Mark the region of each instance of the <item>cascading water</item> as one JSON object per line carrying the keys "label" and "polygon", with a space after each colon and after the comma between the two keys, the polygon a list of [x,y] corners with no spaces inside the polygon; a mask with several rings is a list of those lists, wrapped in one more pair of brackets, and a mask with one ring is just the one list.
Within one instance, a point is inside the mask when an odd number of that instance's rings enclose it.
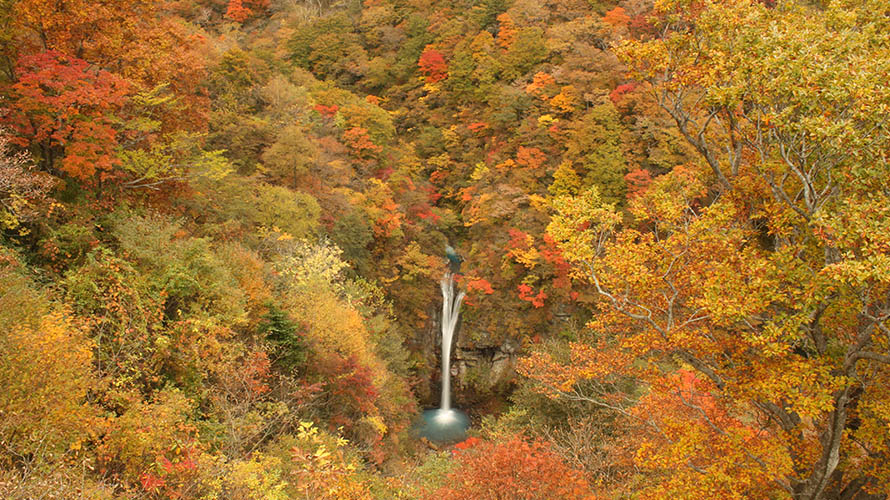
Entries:
{"label": "cascading water", "polygon": [[450,361],[453,336],[457,326],[460,313],[460,307],[465,295],[464,291],[458,290],[455,297],[455,286],[453,273],[448,271],[440,282],[443,298],[443,310],[441,322],[442,338],[442,389],[439,409],[427,410],[423,412],[423,420],[420,427],[420,434],[433,441],[444,442],[453,442],[463,440],[466,436],[466,430],[469,425],[469,420],[463,412],[451,408],[450,385]]}
{"label": "cascading water", "polygon": [[451,410],[450,389],[450,359],[454,332],[456,328],[460,312],[460,307],[466,293],[460,289],[455,297],[454,275],[448,271],[440,282],[443,298],[443,310],[441,323],[442,337],[442,387],[440,405],[440,410]]}

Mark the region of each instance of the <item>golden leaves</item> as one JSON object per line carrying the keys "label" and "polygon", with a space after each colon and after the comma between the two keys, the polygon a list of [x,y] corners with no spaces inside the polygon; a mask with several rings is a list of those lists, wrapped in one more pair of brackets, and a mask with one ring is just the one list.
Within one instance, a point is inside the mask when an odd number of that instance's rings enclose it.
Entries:
{"label": "golden leaves", "polygon": [[561,247],[567,260],[577,262],[592,261],[603,245],[608,237],[621,221],[621,217],[614,209],[613,205],[603,204],[600,200],[599,193],[596,187],[592,187],[578,196],[561,196],[552,200],[552,207],[556,212],[547,228],[547,232]]}

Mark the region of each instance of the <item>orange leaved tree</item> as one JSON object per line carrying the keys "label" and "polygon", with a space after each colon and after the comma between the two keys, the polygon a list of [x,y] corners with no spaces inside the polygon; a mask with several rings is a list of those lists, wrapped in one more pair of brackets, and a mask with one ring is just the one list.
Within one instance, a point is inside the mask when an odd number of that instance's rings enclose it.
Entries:
{"label": "orange leaved tree", "polygon": [[448,498],[458,500],[518,500],[549,499],[576,500],[593,498],[586,481],[580,472],[569,467],[550,447],[548,443],[541,441],[530,442],[519,436],[496,441],[478,441],[473,438],[466,441],[466,446],[458,445],[455,452],[458,465],[448,476],[445,486],[435,492],[434,498]]}
{"label": "orange leaved tree", "polygon": [[[631,201],[629,223],[594,191],[557,198],[549,232],[575,266],[576,277],[589,283],[601,297],[587,338],[571,346],[570,363],[540,353],[528,358],[522,368],[549,395],[583,400],[613,410],[638,428],[632,443],[636,465],[647,475],[638,489],[640,498],[849,498],[890,493],[890,354],[890,164],[886,155],[890,142],[884,110],[890,109],[890,95],[885,76],[890,69],[885,17],[875,2],[833,2],[823,11],[786,2],[772,8],[747,0],[695,1],[677,0],[658,3],[662,34],[658,39],[626,43],[618,49],[638,79],[647,80],[663,110],[673,118],[679,132],[699,153],[699,160],[656,179]],[[635,391],[618,391],[633,382]]]}
{"label": "orange leaved tree", "polygon": [[33,144],[37,146],[40,164],[47,170],[57,168],[71,176],[82,180],[92,178],[97,172],[110,171],[116,162],[115,150],[118,146],[115,113],[123,107],[130,92],[130,83],[109,72],[93,67],[86,61],[51,50],[34,55],[21,57],[18,68],[19,79],[12,87],[10,120],[20,136],[22,145]]}

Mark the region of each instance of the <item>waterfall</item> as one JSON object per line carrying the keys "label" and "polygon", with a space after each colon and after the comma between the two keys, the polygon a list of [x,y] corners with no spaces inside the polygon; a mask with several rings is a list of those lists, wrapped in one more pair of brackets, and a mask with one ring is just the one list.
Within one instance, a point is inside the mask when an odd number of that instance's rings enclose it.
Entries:
{"label": "waterfall", "polygon": [[470,423],[466,414],[460,410],[451,408],[450,385],[451,372],[450,365],[451,349],[460,311],[460,306],[466,294],[462,291],[458,290],[454,282],[455,266],[441,278],[440,282],[443,296],[443,310],[441,322],[442,334],[442,386],[440,408],[424,410],[422,418],[418,426],[419,435],[436,443],[455,443],[466,439],[466,432]]}
{"label": "waterfall", "polygon": [[457,325],[461,304],[465,296],[464,291],[458,291],[455,299],[455,292],[454,277],[451,272],[447,272],[440,282],[443,296],[443,311],[441,323],[442,331],[442,387],[440,409],[449,411],[451,407],[450,388],[450,359],[453,335]]}

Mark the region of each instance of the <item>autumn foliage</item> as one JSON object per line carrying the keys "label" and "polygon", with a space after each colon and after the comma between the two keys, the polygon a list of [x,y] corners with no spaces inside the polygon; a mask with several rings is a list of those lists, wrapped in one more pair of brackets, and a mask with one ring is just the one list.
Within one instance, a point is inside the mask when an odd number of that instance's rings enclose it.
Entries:
{"label": "autumn foliage", "polygon": [[426,81],[430,83],[435,83],[447,78],[447,65],[441,52],[428,46],[422,53],[418,62],[419,69],[424,73]]}
{"label": "autumn foliage", "polygon": [[226,9],[225,17],[236,22],[242,23],[255,14],[260,11],[268,7],[268,0],[229,0]]}
{"label": "autumn foliage", "polygon": [[[887,113],[890,106],[886,1],[664,0],[289,1],[249,0],[0,0],[0,498],[193,499],[633,498],[880,499],[890,495],[890,329],[890,214]],[[452,403],[472,416],[471,438],[455,445],[423,442],[412,429],[420,409],[439,403],[440,278],[450,268],[466,295],[453,348]]]}
{"label": "autumn foliage", "polygon": [[87,61],[66,56],[56,51],[47,51],[36,55],[23,57],[18,66],[19,80],[12,86],[13,114],[9,117],[23,145],[33,142],[40,145],[42,163],[48,168],[56,168],[80,180],[92,179],[99,172],[109,173],[116,163],[115,149],[118,143],[114,114],[123,107],[131,90],[128,82],[106,71],[91,67]]}
{"label": "autumn foliage", "polygon": [[[579,400],[613,411],[640,429],[630,447],[650,483],[636,487],[642,498],[691,496],[765,498],[780,496],[811,499],[837,496],[846,489],[885,493],[884,471],[847,465],[871,463],[877,456],[856,449],[860,428],[887,421],[885,414],[857,409],[885,405],[886,394],[863,390],[886,376],[885,338],[887,277],[874,263],[885,253],[872,245],[876,232],[848,222],[852,213],[868,212],[868,220],[885,221],[864,198],[877,195],[861,161],[889,138],[841,134],[858,147],[856,155],[827,141],[820,146],[821,160],[786,153],[799,144],[790,131],[813,137],[836,137],[838,121],[856,129],[875,120],[869,112],[847,114],[828,101],[814,107],[819,92],[803,95],[792,81],[809,71],[810,60],[798,58],[794,48],[821,42],[824,18],[801,12],[780,18],[785,27],[775,32],[771,12],[756,4],[729,2],[695,11],[658,7],[665,16],[680,14],[696,33],[721,33],[704,47],[689,40],[685,26],[659,40],[626,42],[620,53],[638,76],[653,86],[685,139],[700,155],[698,160],[651,180],[639,171],[628,175],[630,224],[594,189],[557,199],[548,231],[599,297],[588,338],[571,344],[560,360],[548,351],[535,354],[520,369],[538,382],[542,393]],[[873,38],[850,35],[840,50],[836,44],[821,46],[824,56],[838,66],[819,83],[846,95],[864,109],[886,100],[886,94],[852,91],[841,75],[847,49],[863,54],[878,50]],[[721,61],[757,46],[772,51],[772,58],[737,58],[737,66],[715,74],[698,73],[701,56]],[[753,84],[742,73],[762,78],[764,91],[752,97],[733,93]],[[878,74],[868,72],[857,82],[864,90],[882,86]],[[704,107],[686,102],[683,93],[694,90],[711,103]],[[843,187],[823,174],[846,171]],[[718,117],[733,124],[719,133],[711,125]],[[615,389],[619,383],[634,384],[641,392]],[[716,148],[737,147],[735,154],[716,154]],[[744,38],[755,46],[742,49],[734,43]],[[776,37],[772,42],[745,34],[755,33]],[[777,70],[789,77],[782,84],[774,79]],[[773,131],[755,141],[763,126]],[[794,117],[773,111],[794,108]],[[737,111],[752,106],[760,110],[753,114]],[[808,25],[806,35],[791,26]],[[793,177],[800,182],[776,181]]]}
{"label": "autumn foliage", "polygon": [[492,500],[506,498],[549,499],[592,499],[587,483],[580,473],[566,465],[561,458],[552,451],[548,443],[541,441],[529,441],[519,435],[500,439],[496,442],[475,440],[456,445],[455,456],[457,467],[448,475],[447,484],[428,498],[443,498]]}

